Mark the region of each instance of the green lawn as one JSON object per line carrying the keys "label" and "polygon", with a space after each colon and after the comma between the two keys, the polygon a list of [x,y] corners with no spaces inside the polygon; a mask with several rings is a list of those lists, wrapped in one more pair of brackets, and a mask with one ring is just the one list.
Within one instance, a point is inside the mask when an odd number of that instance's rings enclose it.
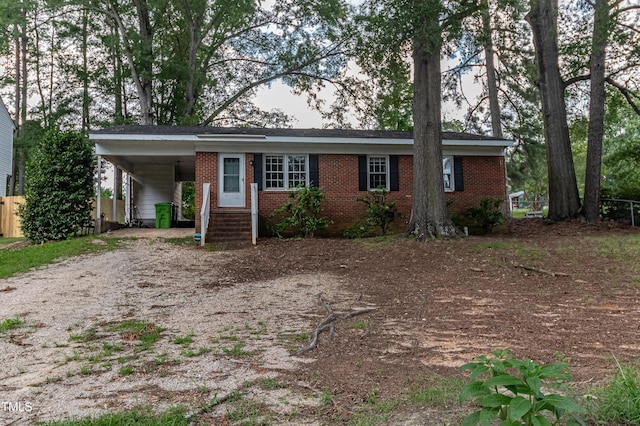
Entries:
{"label": "green lawn", "polygon": [[[48,242],[41,245],[29,245],[14,249],[0,249],[0,278],[8,277],[21,272],[25,272],[33,268],[53,263],[65,258],[87,253],[104,251],[114,249],[118,244],[119,240],[109,238],[109,239],[92,236],[85,236],[57,242]],[[8,239],[0,238],[1,244],[6,244],[22,239]]]}

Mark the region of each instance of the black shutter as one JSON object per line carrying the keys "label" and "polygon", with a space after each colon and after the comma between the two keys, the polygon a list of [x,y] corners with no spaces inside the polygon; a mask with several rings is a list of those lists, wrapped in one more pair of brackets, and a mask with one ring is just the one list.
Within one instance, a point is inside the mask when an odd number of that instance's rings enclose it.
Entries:
{"label": "black shutter", "polygon": [[359,187],[359,191],[367,191],[368,187],[367,182],[367,159],[366,155],[358,155],[358,167]]}
{"label": "black shutter", "polygon": [[463,168],[463,157],[459,156],[454,156],[454,191],[464,191]]}
{"label": "black shutter", "polygon": [[309,155],[309,182],[311,186],[319,187],[319,174],[318,159],[318,155]]}
{"label": "black shutter", "polygon": [[389,191],[399,191],[399,157],[396,155],[390,155],[389,158],[390,182],[389,187]]}
{"label": "black shutter", "polygon": [[253,163],[254,171],[254,183],[258,183],[258,190],[263,190],[263,165],[262,154],[254,154],[253,159],[254,165]]}

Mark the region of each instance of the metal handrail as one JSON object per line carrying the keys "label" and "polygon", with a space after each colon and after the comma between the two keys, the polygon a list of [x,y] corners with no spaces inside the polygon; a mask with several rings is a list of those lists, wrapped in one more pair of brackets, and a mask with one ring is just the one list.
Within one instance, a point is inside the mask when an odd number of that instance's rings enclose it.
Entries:
{"label": "metal handrail", "polygon": [[203,183],[203,197],[201,209],[200,213],[201,223],[201,236],[200,245],[203,246],[205,245],[206,234],[209,226],[210,212],[210,183]]}
{"label": "metal handrail", "polygon": [[621,199],[614,199],[604,198],[600,200],[603,201],[625,202],[630,204],[630,208],[631,222],[632,227],[635,227],[634,208],[634,204],[640,205],[640,201],[635,200]]}

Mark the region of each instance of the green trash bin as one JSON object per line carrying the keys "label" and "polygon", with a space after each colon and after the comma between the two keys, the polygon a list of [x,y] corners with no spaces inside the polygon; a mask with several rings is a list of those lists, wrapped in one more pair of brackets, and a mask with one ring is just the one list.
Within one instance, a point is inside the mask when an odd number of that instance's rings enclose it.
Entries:
{"label": "green trash bin", "polygon": [[172,214],[172,203],[155,203],[156,217],[156,228],[171,228]]}

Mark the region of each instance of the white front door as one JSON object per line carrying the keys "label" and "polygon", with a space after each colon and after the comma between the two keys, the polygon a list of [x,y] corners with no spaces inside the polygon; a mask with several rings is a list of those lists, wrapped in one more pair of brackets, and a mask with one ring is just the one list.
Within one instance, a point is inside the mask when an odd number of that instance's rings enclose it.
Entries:
{"label": "white front door", "polygon": [[218,199],[218,207],[245,207],[245,179],[244,154],[219,154]]}

